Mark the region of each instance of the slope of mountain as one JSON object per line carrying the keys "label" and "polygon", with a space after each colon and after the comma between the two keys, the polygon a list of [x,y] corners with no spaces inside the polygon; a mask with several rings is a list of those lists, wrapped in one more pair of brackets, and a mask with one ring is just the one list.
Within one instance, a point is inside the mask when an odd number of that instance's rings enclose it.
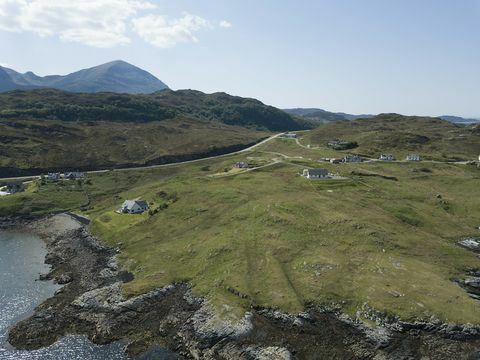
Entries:
{"label": "slope of mountain", "polygon": [[146,71],[123,61],[114,61],[104,64],[75,72],[64,76],[54,75],[42,77],[38,76],[31,72],[21,74],[11,69],[0,67],[0,91],[6,91],[15,89],[38,88],[53,88],[73,92],[107,92],[130,93],[134,94],[139,93],[151,93],[169,88],[164,83]]}
{"label": "slope of mountain", "polygon": [[480,123],[480,119],[472,118],[466,118],[455,116],[447,115],[443,115],[438,118],[454,123],[463,123],[467,124],[476,123]]}
{"label": "slope of mountain", "polygon": [[231,96],[225,93],[207,94],[191,90],[175,91],[167,90],[151,94],[73,93],[50,89],[4,92],[0,96],[0,177],[21,174],[41,173],[51,169],[97,169],[163,163],[190,159],[233,151],[256,142],[274,132],[305,129],[305,125],[284,112],[255,100]]}
{"label": "slope of mountain", "polygon": [[139,122],[161,121],[178,117],[194,118],[199,120],[220,122],[230,125],[236,125],[260,130],[281,131],[305,129],[305,125],[279,109],[266,105],[255,99],[237,97],[222,93],[206,94],[199,91],[189,90],[172,91],[167,90],[151,94],[74,93],[50,89],[39,89],[41,90],[7,92],[0,94],[0,119],[27,119],[73,121],[92,121]]}
{"label": "slope of mountain", "polygon": [[393,153],[397,159],[402,159],[410,152],[419,153],[423,158],[441,160],[475,160],[480,152],[480,125],[457,125],[441,119],[428,117],[405,116],[394,114],[381,114],[370,119],[355,120],[348,122],[338,122],[324,125],[305,135],[305,140],[313,145],[326,146],[329,141],[336,139],[348,141],[354,141],[358,143],[358,148],[347,151],[375,158],[382,153]]}
{"label": "slope of mountain", "polygon": [[354,115],[340,112],[336,113],[317,108],[294,108],[292,109],[284,109],[284,111],[291,115],[303,118],[315,123],[326,123],[340,121],[348,121],[357,119],[362,118],[370,118],[374,115]]}
{"label": "slope of mountain", "polygon": [[[355,115],[342,112],[336,112],[336,113],[317,108],[294,108],[292,109],[284,109],[284,111],[293,116],[300,117],[305,119],[313,123],[326,123],[338,121],[343,121],[347,120],[350,121],[360,119],[368,119],[373,117],[376,115],[369,114],[365,114]],[[480,119],[476,118],[465,118],[457,116],[447,115],[443,115],[438,118],[448,121],[452,123],[463,123],[465,124],[480,123]]]}

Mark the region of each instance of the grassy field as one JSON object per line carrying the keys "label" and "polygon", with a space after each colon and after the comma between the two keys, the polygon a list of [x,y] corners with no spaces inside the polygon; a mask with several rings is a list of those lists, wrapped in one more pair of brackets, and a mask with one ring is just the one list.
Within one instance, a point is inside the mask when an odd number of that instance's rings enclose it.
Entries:
{"label": "grassy field", "polygon": [[[92,219],[91,231],[106,243],[121,246],[120,261],[135,274],[135,280],[125,285],[125,291],[132,296],[173,282],[186,281],[192,282],[195,292],[207,296],[223,316],[239,317],[253,305],[272,307],[291,312],[300,312],[308,303],[339,304],[352,316],[364,305],[407,319],[436,317],[449,322],[480,324],[480,303],[472,299],[451,280],[464,276],[466,268],[479,268],[479,261],[475,254],[456,246],[455,242],[465,236],[478,235],[480,209],[478,205],[480,172],[475,166],[434,163],[371,163],[344,165],[318,164],[318,158],[340,154],[328,149],[306,149],[298,146],[295,141],[277,139],[261,146],[253,152],[185,165],[130,172],[110,172],[89,177],[89,184],[32,184],[27,193],[0,198],[0,216],[24,210],[28,207],[37,211],[63,208],[80,209],[88,192],[92,207],[83,213]],[[149,201],[156,214],[121,215],[114,212],[124,199],[141,198]],[[307,166],[325,167],[350,179],[344,180],[309,181],[298,175]],[[233,162],[245,159],[265,166],[257,170],[231,172]]]}
{"label": "grassy field", "polygon": [[408,153],[419,153],[424,159],[439,160],[476,160],[480,152],[480,125],[457,125],[437,118],[419,117],[408,117],[395,114],[382,114],[371,119],[364,119],[347,122],[337,122],[324,125],[308,133],[305,137],[304,142],[313,146],[326,146],[329,141],[336,139],[347,141],[356,141],[359,146],[353,150],[345,151],[345,153],[354,153],[376,158],[382,153],[393,153],[397,159],[404,159]]}

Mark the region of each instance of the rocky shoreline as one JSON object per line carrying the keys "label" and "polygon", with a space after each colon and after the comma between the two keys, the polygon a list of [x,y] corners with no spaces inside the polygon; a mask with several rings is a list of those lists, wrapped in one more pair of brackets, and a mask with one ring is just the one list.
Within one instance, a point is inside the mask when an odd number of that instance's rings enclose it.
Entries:
{"label": "rocky shoreline", "polygon": [[27,229],[43,238],[47,246],[48,254],[46,260],[52,267],[52,272],[41,277],[64,285],[55,295],[36,308],[33,315],[17,324],[9,332],[9,342],[17,348],[31,350],[50,345],[66,334],[87,335],[94,343],[104,344],[119,340],[127,341],[126,353],[139,359],[367,359],[480,359],[480,326],[444,324],[439,321],[407,323],[395,318],[390,318],[365,306],[358,315],[376,322],[377,327],[373,329],[341,313],[340,308],[325,308],[312,305],[302,314],[290,315],[269,309],[253,308],[240,322],[232,323],[217,318],[206,300],[192,295],[189,284],[181,283],[167,286],[137,297],[126,299],[122,292],[122,283],[133,280],[133,275],[121,269],[115,260],[119,250],[100,245],[78,221],[65,213],[41,219],[0,219],[0,228],[16,228]]}

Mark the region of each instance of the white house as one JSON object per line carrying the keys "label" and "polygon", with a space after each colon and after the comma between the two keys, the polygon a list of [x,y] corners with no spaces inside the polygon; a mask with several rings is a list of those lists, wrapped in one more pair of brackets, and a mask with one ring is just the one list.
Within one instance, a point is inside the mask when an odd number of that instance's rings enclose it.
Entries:
{"label": "white house", "polygon": [[304,169],[303,172],[303,176],[308,179],[322,179],[329,178],[329,174],[327,169]]}
{"label": "white house", "polygon": [[408,154],[406,158],[407,161],[420,161],[421,159],[420,155],[416,154]]}
{"label": "white house", "polygon": [[122,205],[120,211],[123,213],[137,214],[145,212],[149,207],[147,202],[142,200],[126,200]]}
{"label": "white house", "polygon": [[295,133],[284,133],[286,134],[282,134],[281,137],[287,138],[289,139],[293,139],[297,138],[297,134]]}
{"label": "white house", "polygon": [[395,159],[394,155],[390,154],[381,154],[379,158],[380,160],[387,161],[394,161]]}

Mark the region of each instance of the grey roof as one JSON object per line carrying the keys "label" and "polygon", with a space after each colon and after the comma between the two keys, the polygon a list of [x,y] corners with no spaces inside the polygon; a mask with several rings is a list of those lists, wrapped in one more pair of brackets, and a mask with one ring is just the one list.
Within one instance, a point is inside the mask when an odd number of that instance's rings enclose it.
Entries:
{"label": "grey roof", "polygon": [[308,169],[308,172],[310,176],[323,176],[328,175],[328,170],[326,169]]}
{"label": "grey roof", "polygon": [[122,206],[124,208],[128,209],[132,209],[135,204],[136,204],[142,208],[146,208],[148,207],[148,203],[146,201],[142,200],[125,200],[125,201]]}
{"label": "grey roof", "polygon": [[137,200],[136,202],[139,206],[143,208],[147,208],[148,206],[148,205],[147,201],[141,200]]}

